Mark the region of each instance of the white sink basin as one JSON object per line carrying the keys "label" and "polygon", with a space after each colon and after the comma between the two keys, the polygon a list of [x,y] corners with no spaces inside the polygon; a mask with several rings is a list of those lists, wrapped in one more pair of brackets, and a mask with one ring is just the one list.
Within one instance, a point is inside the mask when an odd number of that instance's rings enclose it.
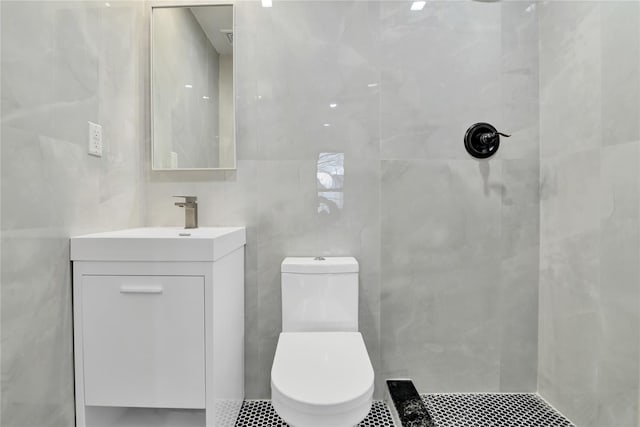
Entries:
{"label": "white sink basin", "polygon": [[71,238],[71,261],[215,261],[247,243],[245,227],[204,227],[193,229],[187,229],[176,227],[149,227],[114,231],[80,236]]}

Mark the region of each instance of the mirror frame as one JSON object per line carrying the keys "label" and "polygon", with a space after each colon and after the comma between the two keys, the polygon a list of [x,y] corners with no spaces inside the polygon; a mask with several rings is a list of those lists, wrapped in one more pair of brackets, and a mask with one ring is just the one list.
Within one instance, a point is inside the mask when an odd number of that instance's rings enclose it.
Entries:
{"label": "mirror frame", "polygon": [[[193,171],[233,171],[237,170],[237,130],[236,107],[236,41],[235,35],[236,15],[236,4],[235,0],[191,0],[188,2],[182,2],[179,0],[150,0],[148,9],[149,15],[149,65],[148,70],[149,74],[150,128],[150,159],[152,172]],[[154,100],[153,61],[154,44],[153,39],[154,20],[153,19],[153,9],[166,8],[184,8],[199,7],[202,6],[232,6],[233,10],[232,19],[232,31],[234,32],[233,45],[233,57],[232,61],[233,67],[233,85],[232,89],[233,97],[233,129],[234,133],[233,138],[233,143],[234,163],[232,167],[218,168],[156,168],[154,165],[154,153],[155,149],[154,138]]]}

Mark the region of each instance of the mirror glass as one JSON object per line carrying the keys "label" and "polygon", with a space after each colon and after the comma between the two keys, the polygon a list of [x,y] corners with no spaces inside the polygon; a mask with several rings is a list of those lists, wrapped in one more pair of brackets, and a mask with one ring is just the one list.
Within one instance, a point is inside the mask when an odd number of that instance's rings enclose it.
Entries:
{"label": "mirror glass", "polygon": [[235,169],[235,138],[233,40],[233,5],[212,5],[187,7],[153,7],[152,12],[152,55],[151,66],[152,82],[151,86],[152,108],[152,164],[154,170],[197,169]]}

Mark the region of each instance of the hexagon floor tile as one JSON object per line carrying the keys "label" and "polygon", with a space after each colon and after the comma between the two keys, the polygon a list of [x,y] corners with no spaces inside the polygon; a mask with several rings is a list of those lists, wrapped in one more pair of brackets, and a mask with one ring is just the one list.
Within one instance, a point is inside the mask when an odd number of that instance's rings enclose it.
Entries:
{"label": "hexagon floor tile", "polygon": [[[241,411],[236,422],[236,427],[287,427],[287,425],[276,413],[270,401],[266,400],[246,400],[243,404]],[[384,402],[380,401],[374,401],[370,413],[357,427],[393,427],[394,425],[389,411]]]}
{"label": "hexagon floor tile", "polygon": [[535,394],[467,393],[459,394],[425,394],[421,396],[437,427],[575,427],[572,423],[565,418]]}
{"label": "hexagon floor tile", "polygon": [[[516,394],[482,393],[476,394],[463,393],[459,394],[422,394],[422,398],[437,427],[574,427],[574,425],[551,407],[545,401],[535,394]],[[286,423],[278,417],[269,400],[247,400],[243,404],[235,426],[240,427],[287,427]],[[383,401],[374,401],[371,412],[357,427],[394,427],[390,412]]]}

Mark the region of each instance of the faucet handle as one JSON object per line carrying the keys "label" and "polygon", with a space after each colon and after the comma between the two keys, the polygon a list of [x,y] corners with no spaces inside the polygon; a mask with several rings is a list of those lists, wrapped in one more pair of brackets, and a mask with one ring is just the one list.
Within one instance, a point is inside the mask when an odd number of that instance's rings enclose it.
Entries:
{"label": "faucet handle", "polygon": [[198,210],[197,197],[193,196],[172,196],[178,198],[185,198],[184,202],[175,202],[174,205],[185,209],[185,229],[198,228]]}
{"label": "faucet handle", "polygon": [[175,198],[183,198],[185,199],[185,203],[193,203],[193,204],[197,203],[197,197],[195,196],[172,196]]}

